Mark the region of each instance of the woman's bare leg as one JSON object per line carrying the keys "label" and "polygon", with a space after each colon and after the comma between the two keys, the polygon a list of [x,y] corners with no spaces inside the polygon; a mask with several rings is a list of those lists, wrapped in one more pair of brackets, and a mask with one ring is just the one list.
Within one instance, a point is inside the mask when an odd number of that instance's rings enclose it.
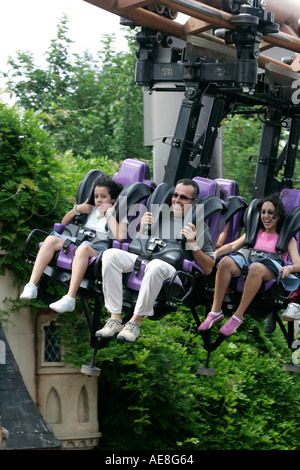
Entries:
{"label": "woman's bare leg", "polygon": [[268,281],[276,277],[275,273],[261,263],[253,263],[250,267],[246,280],[241,300],[239,305],[235,313],[235,316],[240,319],[243,319],[244,314],[246,310],[258,292],[263,282]]}
{"label": "woman's bare leg", "polygon": [[211,312],[220,312],[222,308],[222,304],[227,290],[231,280],[233,276],[241,274],[241,270],[232,258],[228,256],[222,258],[218,266],[215,283],[214,297]]}

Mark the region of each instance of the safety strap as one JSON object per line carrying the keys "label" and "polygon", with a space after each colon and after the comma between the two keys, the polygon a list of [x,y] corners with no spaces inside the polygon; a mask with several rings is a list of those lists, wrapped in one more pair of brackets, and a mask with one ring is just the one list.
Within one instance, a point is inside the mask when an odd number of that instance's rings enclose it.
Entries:
{"label": "safety strap", "polygon": [[243,257],[247,264],[246,266],[243,266],[242,270],[241,268],[242,274],[242,275],[245,279],[246,275],[247,277],[249,265],[254,261],[259,261],[259,259],[272,259],[278,262],[282,265],[284,265],[284,262],[281,254],[279,253],[274,253],[266,252],[261,250],[257,250],[246,248],[242,248],[236,252],[236,255],[239,255]]}
{"label": "safety strap", "polygon": [[72,242],[70,239],[66,239],[66,241],[65,239],[62,247],[64,254],[67,254],[69,249],[69,247]]}
{"label": "safety strap", "polygon": [[138,275],[140,270],[141,264],[143,260],[150,259],[153,253],[153,252],[157,246],[164,248],[167,244],[165,241],[154,237],[149,238],[149,243],[146,251],[139,255],[138,256],[135,262],[134,267],[134,272],[136,276]]}
{"label": "safety strap", "polygon": [[75,242],[70,239],[66,239],[63,244],[62,248],[64,253],[67,254],[70,246],[70,244],[75,244],[73,245],[78,246],[86,239],[90,240],[91,241],[96,237],[96,233],[94,231],[85,229],[84,228],[80,228],[76,237],[76,241]]}

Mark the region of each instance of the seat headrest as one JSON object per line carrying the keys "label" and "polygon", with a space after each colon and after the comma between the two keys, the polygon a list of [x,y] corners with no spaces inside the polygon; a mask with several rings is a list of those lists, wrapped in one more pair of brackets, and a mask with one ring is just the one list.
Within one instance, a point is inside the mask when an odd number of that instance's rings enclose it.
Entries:
{"label": "seat headrest", "polygon": [[136,182],[143,182],[150,179],[150,170],[147,164],[144,162],[139,161],[128,158],[123,161],[120,167],[118,172],[113,175],[112,179],[120,184],[124,187],[131,183]]}
{"label": "seat headrest", "polygon": [[259,199],[254,199],[250,204],[246,210],[245,212],[244,219],[244,225],[246,234],[245,245],[249,247],[253,247],[255,245],[256,237],[258,230],[258,225],[260,217],[260,213],[257,209],[257,205],[259,201]]}
{"label": "seat headrest", "polygon": [[219,196],[219,189],[218,184],[216,180],[212,180],[208,178],[198,176],[193,178],[193,182],[194,181],[198,184],[200,193],[199,197],[210,195],[217,196]]}
{"label": "seat headrest", "polygon": [[146,200],[152,193],[153,189],[144,183],[140,182],[133,182],[125,187],[121,192],[118,197],[116,201],[116,218],[120,221],[122,217],[127,215],[129,210],[136,204],[140,203],[142,201]]}
{"label": "seat headrest", "polygon": [[[221,198],[224,199],[227,197],[234,196],[238,196],[239,194],[239,188],[237,182],[234,180],[225,179],[221,178],[216,178],[216,180],[215,180],[218,184],[220,188],[221,194]],[[223,190],[225,197],[223,197],[222,192]]]}
{"label": "seat headrest", "polygon": [[285,218],[279,234],[276,246],[276,250],[280,252],[286,251],[288,245],[292,237],[294,237],[299,232],[300,228],[300,206],[292,208],[288,213]]}
{"label": "seat headrest", "polygon": [[76,192],[76,203],[79,204],[85,202],[87,198],[93,204],[94,197],[93,194],[93,188],[95,180],[104,175],[104,174],[101,170],[93,169],[88,172],[80,182],[78,185]]}
{"label": "seat headrest", "polygon": [[281,198],[284,204],[286,212],[289,213],[291,209],[295,207],[300,206],[300,191],[295,189],[283,189],[280,194],[280,198]]}

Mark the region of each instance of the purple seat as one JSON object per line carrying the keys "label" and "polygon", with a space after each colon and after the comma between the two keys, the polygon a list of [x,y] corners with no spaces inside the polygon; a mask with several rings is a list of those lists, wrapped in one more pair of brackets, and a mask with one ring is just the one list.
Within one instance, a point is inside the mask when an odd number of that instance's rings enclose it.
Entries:
{"label": "purple seat", "polygon": [[156,184],[150,180],[150,170],[147,164],[144,162],[128,158],[123,161],[120,167],[118,172],[113,175],[112,179],[118,183],[122,184],[123,188],[133,182],[142,182],[155,189]]}
{"label": "purple seat", "polygon": [[[295,189],[283,189],[280,194],[280,196],[284,204],[287,213],[288,213],[295,207],[296,207],[300,206],[300,191]],[[298,251],[300,254],[300,232],[298,232],[295,237],[297,241]]]}
{"label": "purple seat", "polygon": [[[205,222],[206,222],[211,231],[211,233],[213,248],[215,248],[217,242],[220,234],[223,230],[225,226],[225,222],[224,213],[218,212],[209,217]],[[198,197],[209,196],[219,196],[220,193],[218,184],[216,180],[212,180],[208,178],[200,177],[194,177],[193,179],[198,185],[200,193]]]}
{"label": "purple seat", "polygon": [[284,204],[287,213],[288,213],[295,207],[300,206],[300,191],[295,189],[283,189],[280,194],[280,196]]}
{"label": "purple seat", "polygon": [[[243,218],[245,210],[247,206],[245,199],[239,196],[239,190],[237,182],[234,180],[225,179],[221,178],[216,178],[216,182],[218,183],[220,190],[221,194],[221,198],[225,200],[228,207],[228,213],[225,217],[225,223],[229,222],[229,226],[226,239],[224,244],[230,243],[240,237],[243,225]],[[239,203],[236,199],[234,202],[234,198],[239,199],[240,201]],[[233,206],[237,206],[234,209]]]}
{"label": "purple seat", "polygon": [[[151,188],[155,190],[156,184],[150,180],[150,170],[147,164],[144,162],[128,158],[123,161],[118,172],[114,174],[112,179],[117,182],[123,185],[124,187],[131,183],[135,181],[142,182]],[[130,209],[129,207],[128,219],[129,225],[134,219],[142,217],[146,200],[142,200],[139,205],[139,208],[137,207],[132,208],[132,213],[130,213]],[[128,236],[127,241],[121,242],[114,240],[112,246],[115,248],[122,249],[126,251],[128,250],[128,246],[131,240],[131,236]]]}
{"label": "purple seat", "polygon": [[198,184],[200,192],[199,197],[205,196],[208,195],[219,196],[219,189],[217,181],[207,178],[197,176],[193,178],[193,182],[194,181]]}
{"label": "purple seat", "polygon": [[223,199],[222,194],[222,190],[227,197],[232,196],[238,196],[239,194],[239,190],[237,182],[234,180],[225,179],[221,178],[216,178],[215,180],[218,184],[219,187],[221,191],[221,196]]}

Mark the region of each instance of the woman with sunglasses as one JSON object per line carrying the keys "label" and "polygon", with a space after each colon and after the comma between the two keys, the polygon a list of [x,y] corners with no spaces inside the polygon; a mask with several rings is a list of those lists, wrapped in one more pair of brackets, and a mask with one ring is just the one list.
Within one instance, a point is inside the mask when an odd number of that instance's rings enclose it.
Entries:
{"label": "woman with sunglasses", "polygon": [[[295,290],[299,284],[299,280],[291,273],[300,271],[300,259],[297,247],[296,241],[293,237],[289,243],[286,252],[282,254],[283,263],[286,263],[287,257],[290,257],[292,264],[282,266],[279,262],[271,258],[262,258],[261,260],[248,264],[243,257],[237,254],[229,254],[235,253],[244,246],[246,234],[243,234],[240,238],[231,243],[222,246],[214,252],[215,259],[221,256],[225,256],[219,261],[216,278],[213,303],[211,311],[199,327],[199,331],[209,330],[215,323],[221,321],[224,317],[221,308],[228,287],[232,278],[240,276],[243,270],[248,267],[248,271],[241,300],[239,305],[234,315],[221,327],[220,331],[223,335],[228,336],[232,334],[241,324],[246,310],[258,292],[263,282],[268,281],[277,277],[279,272],[282,272],[281,281],[284,286],[290,290]],[[257,207],[260,212],[260,220],[255,244],[252,250],[257,250],[275,254],[278,235],[285,216],[285,211],[284,206],[280,198],[276,193],[259,201]]]}

